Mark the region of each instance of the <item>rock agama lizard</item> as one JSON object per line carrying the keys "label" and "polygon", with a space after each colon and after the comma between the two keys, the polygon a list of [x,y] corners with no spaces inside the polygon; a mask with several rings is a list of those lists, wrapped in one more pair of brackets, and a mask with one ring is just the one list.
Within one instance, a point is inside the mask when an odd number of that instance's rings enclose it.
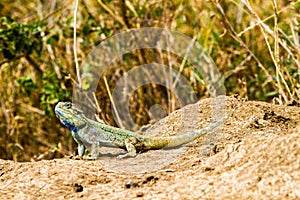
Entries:
{"label": "rock agama lizard", "polygon": [[129,152],[127,154],[117,156],[120,158],[136,156],[136,151],[144,151],[152,149],[160,149],[165,147],[170,148],[176,147],[190,142],[198,138],[211,131],[222,124],[227,119],[232,116],[241,103],[228,114],[218,121],[203,129],[194,131],[190,133],[176,136],[164,137],[149,137],[130,131],[110,126],[87,118],[80,109],[70,102],[59,102],[54,109],[57,116],[64,125],[71,129],[73,138],[78,144],[78,152],[79,156],[83,156],[85,149],[89,150],[91,153],[90,159],[96,159],[99,154],[101,145],[106,146],[116,146],[125,149]]}

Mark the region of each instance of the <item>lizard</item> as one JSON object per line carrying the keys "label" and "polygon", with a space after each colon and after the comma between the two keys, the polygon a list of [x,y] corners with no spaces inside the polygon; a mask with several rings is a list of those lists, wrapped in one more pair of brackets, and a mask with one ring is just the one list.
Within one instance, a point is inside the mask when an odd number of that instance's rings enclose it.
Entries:
{"label": "lizard", "polygon": [[[118,158],[135,157],[138,151],[145,151],[153,149],[170,148],[174,148],[188,143],[204,135],[219,126],[232,116],[233,114],[241,104],[241,103],[221,119],[207,127],[202,129],[193,131],[190,133],[176,136],[162,137],[150,137],[127,130],[110,126],[103,123],[97,122],[86,117],[83,112],[77,106],[70,102],[59,102],[54,109],[56,115],[61,122],[63,124],[71,130],[72,136],[78,145],[78,155],[81,157],[91,159],[97,159],[99,154],[101,145],[106,146],[115,146],[127,150],[128,153],[118,156]],[[91,157],[84,157],[83,155],[86,149],[91,152]]]}

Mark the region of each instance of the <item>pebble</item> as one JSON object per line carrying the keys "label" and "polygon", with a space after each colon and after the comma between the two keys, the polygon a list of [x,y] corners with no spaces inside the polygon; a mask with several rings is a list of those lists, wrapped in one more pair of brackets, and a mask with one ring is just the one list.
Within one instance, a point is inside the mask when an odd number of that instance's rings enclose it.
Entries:
{"label": "pebble", "polygon": [[77,192],[82,192],[83,190],[83,186],[79,184],[75,183],[73,187],[76,193]]}
{"label": "pebble", "polygon": [[125,182],[125,188],[137,187],[138,185],[138,183],[137,182],[132,180],[129,180]]}

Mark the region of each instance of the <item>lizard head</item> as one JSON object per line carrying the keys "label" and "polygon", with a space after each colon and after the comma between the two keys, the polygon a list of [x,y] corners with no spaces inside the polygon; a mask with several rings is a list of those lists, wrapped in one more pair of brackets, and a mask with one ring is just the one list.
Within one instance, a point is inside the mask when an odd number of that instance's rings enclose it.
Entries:
{"label": "lizard head", "polygon": [[79,128],[86,125],[86,118],[81,110],[79,109],[70,102],[59,102],[55,107],[55,111],[56,115],[61,122],[66,126],[73,131],[75,131]]}

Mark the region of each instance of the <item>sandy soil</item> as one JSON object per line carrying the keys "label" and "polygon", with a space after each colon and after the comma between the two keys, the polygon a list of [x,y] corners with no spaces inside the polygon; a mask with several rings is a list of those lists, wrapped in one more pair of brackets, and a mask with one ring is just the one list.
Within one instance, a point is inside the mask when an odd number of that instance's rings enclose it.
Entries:
{"label": "sandy soil", "polygon": [[[249,101],[244,103],[228,121],[219,129],[183,147],[176,149],[166,149],[149,151],[138,154],[136,158],[117,159],[116,156],[125,152],[121,149],[109,148],[103,148],[102,156],[97,160],[93,161],[79,160],[74,157],[67,157],[60,159],[18,163],[12,161],[0,160],[0,199],[39,199],[43,198],[54,199],[205,199],[300,199],[300,108],[296,106],[280,106],[262,102]],[[148,127],[146,134],[163,136],[179,134],[185,134],[193,130],[206,127],[212,122],[212,116],[223,116],[219,109],[222,100],[205,99],[195,104],[187,106],[173,113],[169,116]],[[233,108],[239,102],[235,98],[226,97],[227,112]],[[218,110],[210,107],[212,102],[219,106]]]}

